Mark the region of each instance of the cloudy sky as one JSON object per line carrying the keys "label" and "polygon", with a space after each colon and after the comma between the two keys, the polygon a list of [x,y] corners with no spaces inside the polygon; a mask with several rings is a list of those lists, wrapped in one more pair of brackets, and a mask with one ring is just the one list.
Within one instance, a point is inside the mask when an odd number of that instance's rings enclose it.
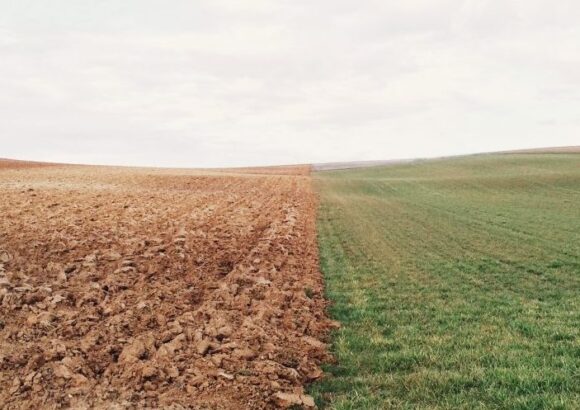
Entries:
{"label": "cloudy sky", "polygon": [[540,146],[580,145],[580,2],[576,0],[316,0],[96,0],[0,0],[0,157],[86,163],[167,166],[227,166],[423,157]]}

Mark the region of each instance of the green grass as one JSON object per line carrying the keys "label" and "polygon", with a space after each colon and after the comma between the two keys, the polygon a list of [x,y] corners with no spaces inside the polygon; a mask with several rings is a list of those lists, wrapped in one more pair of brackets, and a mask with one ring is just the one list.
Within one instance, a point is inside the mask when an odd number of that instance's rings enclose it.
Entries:
{"label": "green grass", "polygon": [[317,173],[316,181],[321,197],[318,225],[321,266],[325,276],[327,297],[333,302],[329,314],[344,325],[333,336],[333,351],[338,362],[326,368],[329,376],[309,388],[320,406],[339,409],[432,408],[579,409],[580,399],[580,155],[574,154],[478,156],[377,168]]}

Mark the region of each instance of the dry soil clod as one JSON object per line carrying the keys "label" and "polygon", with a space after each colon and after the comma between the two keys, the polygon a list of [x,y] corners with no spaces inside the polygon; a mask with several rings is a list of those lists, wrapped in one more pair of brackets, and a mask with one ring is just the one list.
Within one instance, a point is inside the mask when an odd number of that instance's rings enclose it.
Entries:
{"label": "dry soil clod", "polygon": [[326,319],[315,234],[316,201],[306,167],[261,169],[215,172],[71,166],[29,167],[17,163],[0,166],[0,400],[4,409],[43,408],[179,408],[253,409],[298,406],[315,407],[312,398],[303,394],[304,384],[321,376],[320,364],[329,359],[324,342],[333,323]]}

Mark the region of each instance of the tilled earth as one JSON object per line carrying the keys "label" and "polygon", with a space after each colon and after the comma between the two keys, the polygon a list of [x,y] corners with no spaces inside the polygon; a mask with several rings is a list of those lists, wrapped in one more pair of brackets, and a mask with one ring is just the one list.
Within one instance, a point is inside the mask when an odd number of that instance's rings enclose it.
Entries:
{"label": "tilled earth", "polygon": [[233,409],[314,406],[311,398],[304,394],[303,385],[322,376],[320,364],[329,359],[324,340],[333,324],[326,317],[315,235],[315,199],[306,167],[281,168],[258,174],[251,169],[226,172],[75,166],[32,166],[4,161],[0,169],[0,405],[4,409],[36,408],[156,408]]}

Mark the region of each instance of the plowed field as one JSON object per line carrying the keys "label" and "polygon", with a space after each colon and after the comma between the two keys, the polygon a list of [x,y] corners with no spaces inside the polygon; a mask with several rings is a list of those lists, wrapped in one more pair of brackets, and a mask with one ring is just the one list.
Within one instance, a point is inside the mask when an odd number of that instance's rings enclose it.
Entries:
{"label": "plowed field", "polygon": [[302,392],[305,383],[321,377],[320,363],[328,359],[324,342],[331,323],[326,319],[315,233],[316,202],[306,166],[260,174],[245,169],[235,173],[81,166],[29,167],[2,162],[0,174],[0,401],[6,409],[35,408],[268,408],[295,405],[312,406],[311,398]]}

